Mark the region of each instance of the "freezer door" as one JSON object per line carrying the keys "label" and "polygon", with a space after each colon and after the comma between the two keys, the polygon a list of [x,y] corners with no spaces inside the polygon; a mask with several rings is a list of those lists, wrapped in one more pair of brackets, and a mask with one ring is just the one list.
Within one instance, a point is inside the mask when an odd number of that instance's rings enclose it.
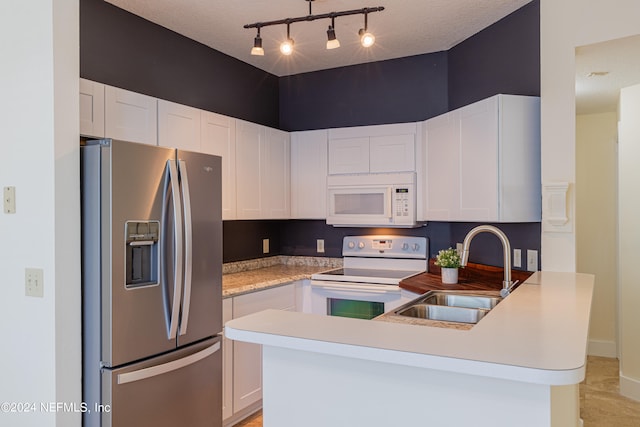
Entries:
{"label": "freezer door", "polygon": [[[161,273],[164,253],[162,249],[176,237],[164,234],[163,206],[170,211],[166,187],[171,185],[167,181],[168,162],[175,160],[175,150],[166,148],[111,140],[110,145],[102,147],[101,184],[102,238],[102,300],[101,304],[102,322],[102,361],[107,366],[116,366],[175,349],[177,344],[175,338],[171,339],[169,331],[171,318],[173,281],[171,277],[163,278]],[[160,238],[156,241],[144,238],[149,229],[155,230]],[[141,252],[135,257],[130,250],[145,251],[150,248],[153,259],[147,259]],[[138,270],[144,270],[143,264],[151,266],[151,277],[146,277]]]}
{"label": "freezer door", "polygon": [[161,356],[120,369],[103,371],[103,402],[100,408],[102,417],[102,427],[134,426],[139,427],[172,427],[179,426],[202,427],[220,427],[222,423],[222,365],[221,338],[217,337]]}
{"label": "freezer door", "polygon": [[178,345],[181,346],[222,332],[222,250],[221,187],[221,157],[178,150],[177,154],[184,206],[184,238],[185,278],[183,286],[182,310],[178,334]]}

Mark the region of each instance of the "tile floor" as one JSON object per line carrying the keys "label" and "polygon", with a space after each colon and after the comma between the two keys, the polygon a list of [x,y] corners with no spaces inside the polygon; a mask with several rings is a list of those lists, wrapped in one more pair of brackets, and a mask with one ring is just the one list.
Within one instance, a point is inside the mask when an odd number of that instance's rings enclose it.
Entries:
{"label": "tile floor", "polygon": [[[586,379],[580,385],[581,415],[584,421],[584,427],[640,427],[640,403],[626,398],[619,395],[619,365],[617,359],[588,356]],[[234,427],[262,427],[262,413],[257,412]]]}

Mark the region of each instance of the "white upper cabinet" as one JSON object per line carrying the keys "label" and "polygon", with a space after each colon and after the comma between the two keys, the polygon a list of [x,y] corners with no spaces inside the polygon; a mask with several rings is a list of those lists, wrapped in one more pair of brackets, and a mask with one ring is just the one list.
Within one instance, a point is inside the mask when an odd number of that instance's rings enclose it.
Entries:
{"label": "white upper cabinet", "polygon": [[335,138],[330,140],[328,149],[329,155],[329,174],[369,173],[369,152],[370,146],[368,137],[353,137],[351,138]]}
{"label": "white upper cabinet", "polygon": [[285,219],[290,218],[290,140],[289,133],[281,130],[265,127],[263,127],[265,134],[265,140],[264,159],[265,167],[261,169],[264,171],[261,181],[263,196],[265,201],[266,215],[261,218],[272,219]]}
{"label": "white upper cabinet", "polygon": [[157,99],[152,97],[118,88],[110,86],[105,86],[105,136],[113,139],[157,145]]}
{"label": "white upper cabinet", "polygon": [[426,191],[423,220],[486,222],[535,222],[541,220],[540,141],[540,100],[536,97],[498,95],[425,121]]}
{"label": "white upper cabinet", "polygon": [[290,145],[288,133],[241,120],[236,120],[236,181],[237,219],[285,219],[290,217],[289,185],[290,175],[290,164],[289,155]]}
{"label": "white upper cabinet", "polygon": [[425,217],[419,220],[449,221],[459,216],[459,205],[458,200],[460,181],[458,172],[460,152],[459,135],[459,111],[452,112],[427,120],[424,126],[425,130],[426,150],[425,149],[427,175],[423,201],[425,205]]}
{"label": "white upper cabinet", "polygon": [[205,153],[221,156],[222,160],[222,216],[223,220],[232,220],[237,218],[236,209],[236,122],[233,118],[206,111],[201,111],[201,150]]}
{"label": "white upper cabinet", "polygon": [[328,174],[334,174],[394,172],[416,171],[416,145],[417,123],[398,124],[354,127],[333,129],[329,130],[328,155]]}
{"label": "white upper cabinet", "polygon": [[197,152],[201,152],[201,110],[191,107],[163,100],[158,100],[158,145],[166,147],[174,147],[180,149]]}
{"label": "white upper cabinet", "polygon": [[295,219],[326,219],[327,162],[328,156],[327,146],[328,130],[313,130],[311,131],[292,132],[291,138],[291,217]]}
{"label": "white upper cabinet", "polygon": [[79,98],[80,106],[80,135],[90,137],[101,138],[105,138],[105,118],[104,114],[105,102],[105,86],[104,84],[84,79],[80,79],[80,93]]}

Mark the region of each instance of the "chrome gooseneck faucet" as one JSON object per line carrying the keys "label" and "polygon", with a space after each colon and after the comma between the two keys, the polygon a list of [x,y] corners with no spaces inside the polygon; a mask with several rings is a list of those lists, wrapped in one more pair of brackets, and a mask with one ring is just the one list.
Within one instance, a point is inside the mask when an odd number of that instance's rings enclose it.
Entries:
{"label": "chrome gooseneck faucet", "polygon": [[513,282],[511,280],[511,250],[509,241],[506,235],[501,230],[494,226],[488,225],[480,225],[469,231],[464,240],[461,258],[461,265],[466,266],[468,261],[469,253],[469,247],[472,240],[477,234],[484,232],[488,232],[497,236],[500,240],[503,246],[504,268],[504,274],[503,287],[499,294],[504,298],[509,295],[512,289],[517,283],[517,281]]}

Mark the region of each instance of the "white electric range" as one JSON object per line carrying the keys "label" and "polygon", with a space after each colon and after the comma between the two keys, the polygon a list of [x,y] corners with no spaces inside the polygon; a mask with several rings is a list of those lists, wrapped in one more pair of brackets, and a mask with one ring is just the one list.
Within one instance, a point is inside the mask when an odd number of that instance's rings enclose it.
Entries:
{"label": "white electric range", "polygon": [[405,294],[398,285],[403,280],[426,271],[428,262],[428,238],[422,237],[383,235],[368,235],[366,236],[344,236],[343,241],[343,268],[321,272],[311,276],[311,312],[318,314],[369,319],[400,306],[416,295]]}

